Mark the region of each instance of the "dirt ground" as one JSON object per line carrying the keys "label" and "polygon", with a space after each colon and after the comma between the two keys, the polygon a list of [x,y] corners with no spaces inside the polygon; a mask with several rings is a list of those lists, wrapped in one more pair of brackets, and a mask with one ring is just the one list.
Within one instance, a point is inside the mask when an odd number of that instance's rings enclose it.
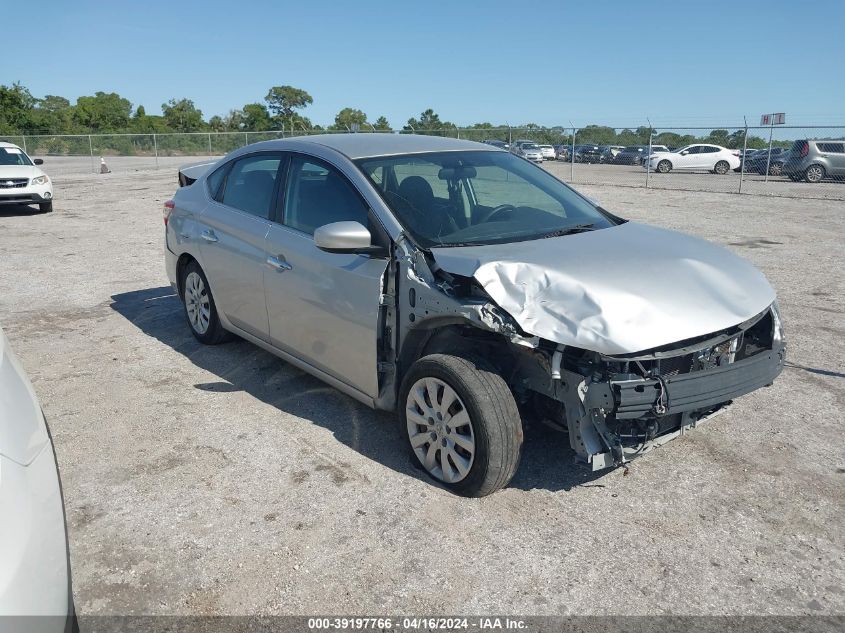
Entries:
{"label": "dirt ground", "polygon": [[175,171],[137,169],[101,175],[68,172],[55,178],[56,212],[44,216],[19,207],[0,207],[0,321],[36,387],[53,434],[65,489],[76,605],[81,615],[106,614],[516,613],[521,614],[840,614],[845,612],[845,444],[843,430],[845,399],[843,249],[845,202],[587,185],[579,188],[621,216],[689,232],[722,244],[761,267],[777,290],[787,330],[789,364],[773,387],[741,398],[728,413],[633,463],[631,469],[589,473],[575,467],[566,436],[529,423],[523,461],[511,487],[483,500],[460,499],[437,487],[411,464],[398,425],[246,342],[203,348],[192,338],[164,272],[162,204],[174,191]]}

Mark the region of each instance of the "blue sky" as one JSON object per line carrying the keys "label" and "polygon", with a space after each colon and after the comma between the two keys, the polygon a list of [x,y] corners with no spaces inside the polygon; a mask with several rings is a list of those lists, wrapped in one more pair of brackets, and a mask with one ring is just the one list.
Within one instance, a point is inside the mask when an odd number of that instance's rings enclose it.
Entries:
{"label": "blue sky", "polygon": [[328,124],[341,107],[362,108],[372,120],[383,114],[396,128],[428,107],[461,126],[481,121],[503,123],[640,125],[648,116],[654,125],[741,124],[743,114],[756,124],[762,112],[785,111],[791,124],[845,123],[845,87],[840,68],[845,55],[845,1],[814,0],[812,5],[793,1],[621,2],[449,1],[263,2],[143,0],[134,2],[40,0],[35,3],[1,2],[5,24],[30,25],[13,30],[26,46],[7,47],[0,60],[0,83],[22,82],[37,96],[56,93],[71,99],[97,91],[116,92],[155,114],[169,97],[191,97],[206,117],[263,99],[270,86],[288,84],[308,90],[315,102],[303,113],[316,123]]}

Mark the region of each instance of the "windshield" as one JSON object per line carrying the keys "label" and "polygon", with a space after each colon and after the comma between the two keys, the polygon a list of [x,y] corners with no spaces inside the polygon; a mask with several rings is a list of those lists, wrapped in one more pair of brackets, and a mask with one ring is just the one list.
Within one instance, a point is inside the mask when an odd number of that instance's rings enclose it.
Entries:
{"label": "windshield", "polygon": [[4,166],[15,165],[33,165],[28,157],[21,149],[14,147],[0,147],[0,165]]}
{"label": "windshield", "polygon": [[522,149],[538,149],[538,145],[531,143],[525,143],[521,145]]}
{"label": "windshield", "polygon": [[609,227],[616,224],[578,194],[541,168],[508,153],[485,151],[461,151],[359,159],[356,163],[369,178],[401,223],[422,247],[455,246],[501,243],[536,239],[556,234]]}

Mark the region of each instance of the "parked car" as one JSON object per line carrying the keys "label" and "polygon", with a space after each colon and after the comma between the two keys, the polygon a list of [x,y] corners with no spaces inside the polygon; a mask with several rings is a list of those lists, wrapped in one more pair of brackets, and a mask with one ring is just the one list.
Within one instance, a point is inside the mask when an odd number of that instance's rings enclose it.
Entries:
{"label": "parked car", "polygon": [[164,205],[166,273],[184,305],[185,318],[197,341],[217,345],[234,333],[314,375],[368,406],[397,412],[413,456],[431,476],[459,494],[482,496],[506,485],[518,468],[524,431],[517,402],[568,429],[573,451],[594,470],[623,464],[721,413],[731,400],[772,383],[784,366],[785,342],[773,288],[749,262],[719,246],[681,233],[624,220],[606,211],[541,168],[483,144],[432,136],[363,134],[339,134],[261,142],[235,150]]}
{"label": "parked car", "polygon": [[751,173],[766,174],[767,165],[769,175],[776,176],[781,175],[783,165],[789,153],[789,148],[773,147],[771,151],[771,156],[768,149],[758,151],[745,160],[745,173]]}
{"label": "parked car", "polygon": [[676,152],[654,152],[649,159],[648,166],[651,170],[661,173],[667,173],[672,170],[687,171],[708,171],[718,174],[723,175],[740,165],[739,152],[716,145],[706,144],[693,144],[682,148]]}
{"label": "parked car", "polygon": [[570,160],[570,156],[571,146],[567,145],[559,144],[554,146],[555,152],[555,156],[557,160],[568,161]]}
{"label": "parked car", "polygon": [[781,172],[793,181],[804,180],[813,183],[819,182],[825,178],[842,179],[845,175],[845,140],[811,139],[795,140]]}
{"label": "parked car", "polygon": [[604,163],[608,163],[612,162],[619,153],[625,149],[624,146],[612,145],[604,145],[599,147],[600,151],[600,162]]}
{"label": "parked car", "polygon": [[544,160],[556,160],[556,153],[552,145],[543,144],[538,146],[540,148],[542,156]]}
{"label": "parked car", "polygon": [[508,150],[510,146],[506,142],[494,139],[483,140],[483,143],[490,145],[503,150]]}
{"label": "parked car", "polygon": [[32,159],[19,146],[5,142],[0,142],[0,205],[38,205],[40,211],[44,213],[53,211],[53,190],[50,178],[38,167],[44,163],[42,159]]}
{"label": "parked car", "polygon": [[[51,438],[40,406],[34,391],[5,334],[0,328],[0,518],[0,621],[9,620],[10,630],[66,631],[74,624],[66,526],[61,486]],[[8,616],[28,616],[25,622],[17,621],[18,630]]]}
{"label": "parked car", "polygon": [[542,162],[544,159],[540,146],[532,142],[522,142],[517,146],[516,155],[535,162]]}
{"label": "parked car", "polygon": [[512,142],[510,148],[510,152],[516,153],[521,145],[527,143],[532,144],[536,144],[536,141],[529,139],[517,139]]}
{"label": "parked car", "polygon": [[602,149],[597,145],[585,144],[575,145],[575,162],[592,164],[601,162]]}
{"label": "parked car", "polygon": [[636,145],[626,147],[613,158],[612,164],[631,165],[641,165],[649,149],[648,145]]}

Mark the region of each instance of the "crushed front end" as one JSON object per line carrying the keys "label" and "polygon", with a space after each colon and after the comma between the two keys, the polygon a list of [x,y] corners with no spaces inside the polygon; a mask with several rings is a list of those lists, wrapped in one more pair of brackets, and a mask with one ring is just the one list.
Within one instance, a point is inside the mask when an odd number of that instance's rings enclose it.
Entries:
{"label": "crushed front end", "polygon": [[570,347],[559,346],[552,356],[551,371],[555,399],[563,403],[565,421],[572,446],[579,458],[596,470],[622,464],[680,435],[704,421],[724,411],[733,399],[772,383],[781,371],[785,360],[785,344],[782,325],[776,304],[772,304],[766,311],[735,327],[721,332],[642,353],[610,356]]}

